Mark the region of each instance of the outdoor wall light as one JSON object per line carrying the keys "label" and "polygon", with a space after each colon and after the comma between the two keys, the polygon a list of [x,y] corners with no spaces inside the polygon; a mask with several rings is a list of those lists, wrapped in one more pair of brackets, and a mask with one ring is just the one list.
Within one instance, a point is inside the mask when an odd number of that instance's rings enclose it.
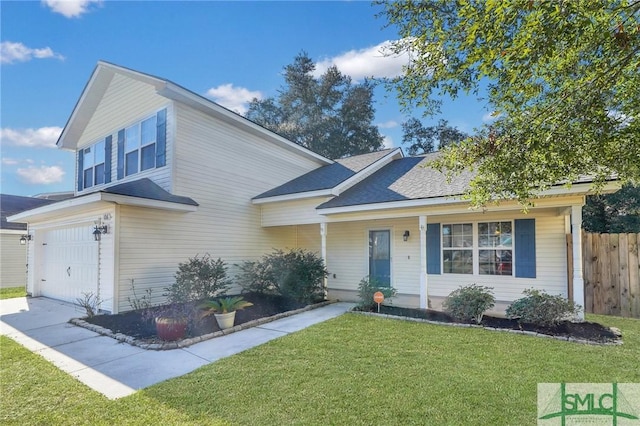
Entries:
{"label": "outdoor wall light", "polygon": [[95,241],[100,241],[101,239],[101,235],[107,233],[107,225],[102,225],[104,226],[95,226],[93,233],[93,234]]}
{"label": "outdoor wall light", "polygon": [[405,241],[405,242],[409,239],[410,235],[410,231],[409,230],[405,230],[403,236],[403,241]]}
{"label": "outdoor wall light", "polygon": [[25,234],[27,235],[22,235],[19,241],[20,243],[20,245],[26,245],[27,241],[31,241],[32,240],[32,236],[29,234]]}

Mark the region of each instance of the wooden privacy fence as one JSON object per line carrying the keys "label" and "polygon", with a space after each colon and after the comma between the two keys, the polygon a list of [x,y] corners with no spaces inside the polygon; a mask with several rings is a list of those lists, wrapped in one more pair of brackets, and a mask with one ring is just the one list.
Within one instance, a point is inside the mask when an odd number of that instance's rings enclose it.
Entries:
{"label": "wooden privacy fence", "polygon": [[585,311],[591,313],[640,318],[640,271],[639,252],[640,234],[595,234],[582,232],[583,254],[583,272],[585,287]]}

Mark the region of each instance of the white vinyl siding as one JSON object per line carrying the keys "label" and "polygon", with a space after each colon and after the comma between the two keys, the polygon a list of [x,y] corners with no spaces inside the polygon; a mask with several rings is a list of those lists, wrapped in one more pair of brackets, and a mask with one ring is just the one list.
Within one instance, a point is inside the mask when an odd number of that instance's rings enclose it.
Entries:
{"label": "white vinyl siding", "polygon": [[273,203],[261,204],[262,216],[262,226],[268,227],[273,226],[291,225],[314,224],[320,223],[323,219],[316,211],[317,206],[329,200],[329,197],[316,197],[308,199],[296,200]]}
{"label": "white vinyl siding", "polygon": [[118,298],[120,311],[130,309],[128,297],[132,297],[131,282],[133,278],[137,294],[142,296],[147,288],[155,288],[153,295],[155,303],[163,302],[164,289],[172,284],[179,264],[196,255],[210,254],[214,258],[222,258],[229,267],[229,275],[234,276],[237,269],[234,265],[247,260],[254,260],[276,248],[286,249],[296,247],[299,236],[295,226],[263,228],[261,224],[261,207],[251,203],[251,198],[320,166],[317,162],[305,158],[248,133],[241,132],[237,128],[181,104],[175,104],[175,115],[168,114],[168,118],[176,120],[173,149],[167,149],[167,155],[173,154],[175,172],[172,183],[172,193],[193,198],[199,205],[196,212],[182,213],[125,206],[119,206],[119,236]]}

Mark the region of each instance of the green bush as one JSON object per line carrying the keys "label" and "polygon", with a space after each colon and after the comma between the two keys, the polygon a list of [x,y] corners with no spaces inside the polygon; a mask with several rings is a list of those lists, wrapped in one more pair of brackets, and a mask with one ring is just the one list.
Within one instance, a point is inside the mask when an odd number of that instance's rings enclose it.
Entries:
{"label": "green bush", "polygon": [[219,296],[224,295],[230,286],[230,282],[227,276],[227,267],[224,261],[219,258],[215,260],[211,258],[209,254],[203,255],[205,256],[189,258],[187,262],[181,263],[175,276],[176,281],[172,286],[166,289],[166,295],[170,303],[183,303],[194,302]]}
{"label": "green bush", "polygon": [[529,323],[544,326],[553,326],[565,319],[576,315],[580,311],[581,306],[570,300],[566,299],[559,295],[554,296],[542,291],[531,289],[523,290],[524,297],[515,301],[507,308],[506,312],[507,318],[516,319],[522,323]]}
{"label": "green bush", "polygon": [[386,302],[396,296],[397,292],[395,288],[388,286],[383,286],[377,279],[366,276],[358,283],[358,294],[359,300],[358,307],[364,310],[369,310],[377,305],[373,299],[374,294],[379,291],[383,293]]}
{"label": "green bush", "polygon": [[323,281],[327,274],[323,259],[316,254],[302,249],[293,249],[287,252],[276,250],[272,253],[265,255],[257,262],[245,262],[239,267],[240,271],[237,277],[237,282],[247,291],[268,294],[276,294],[301,303],[311,303],[324,298]]}
{"label": "green bush", "polygon": [[472,284],[467,286],[461,287],[449,294],[443,303],[444,310],[456,319],[462,321],[468,321],[472,320],[479,324],[482,320],[483,315],[485,311],[491,308],[495,305],[495,299],[493,295],[491,287],[480,286],[475,284]]}

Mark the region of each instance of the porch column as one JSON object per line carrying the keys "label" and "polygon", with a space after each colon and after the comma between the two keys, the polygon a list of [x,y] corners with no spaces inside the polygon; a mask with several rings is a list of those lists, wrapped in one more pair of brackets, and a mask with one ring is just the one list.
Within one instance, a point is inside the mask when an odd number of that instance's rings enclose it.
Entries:
{"label": "porch column", "polygon": [[428,307],[427,274],[426,234],[427,224],[427,217],[423,215],[419,216],[420,244],[420,280],[419,278],[420,286],[420,308],[425,309]]}
{"label": "porch column", "polygon": [[582,239],[581,235],[582,215],[582,205],[575,205],[571,207],[571,224],[572,232],[573,254],[573,301],[583,307],[579,314],[580,319],[584,319],[584,304],[585,306],[584,293],[583,266],[582,257]]}
{"label": "porch column", "polygon": [[[321,245],[321,256],[324,262],[326,268],[328,267],[327,262],[327,247],[326,240],[328,227],[326,222],[320,222]],[[328,279],[326,275],[323,280],[323,285],[325,297],[327,297],[328,291],[327,292],[328,284]]]}

